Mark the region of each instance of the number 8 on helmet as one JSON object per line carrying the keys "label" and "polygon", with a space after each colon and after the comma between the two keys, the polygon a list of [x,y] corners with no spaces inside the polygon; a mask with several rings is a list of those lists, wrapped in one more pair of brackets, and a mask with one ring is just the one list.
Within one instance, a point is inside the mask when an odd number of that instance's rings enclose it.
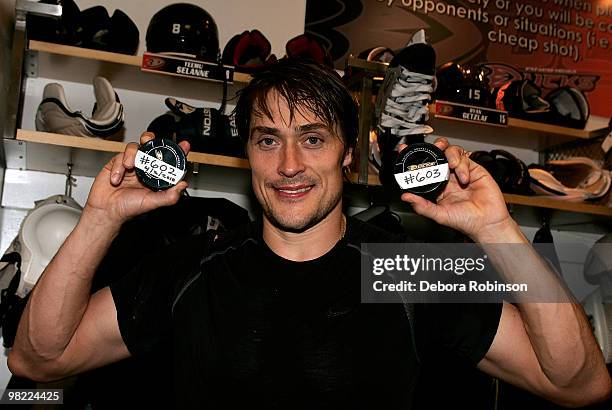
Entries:
{"label": "number 8 on helmet", "polygon": [[166,54],[212,62],[219,62],[219,43],[217,26],[213,18],[207,11],[200,7],[192,4],[181,3],[167,6],[158,11],[152,18],[147,29],[146,40],[147,51],[154,53]]}

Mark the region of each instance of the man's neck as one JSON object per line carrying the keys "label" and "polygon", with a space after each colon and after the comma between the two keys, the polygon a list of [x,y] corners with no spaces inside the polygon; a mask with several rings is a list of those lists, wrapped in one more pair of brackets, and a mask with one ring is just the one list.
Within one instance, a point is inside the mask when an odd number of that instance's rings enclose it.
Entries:
{"label": "man's neck", "polygon": [[338,206],[324,219],[316,225],[301,233],[288,232],[278,228],[271,223],[264,216],[263,223],[263,239],[271,250],[276,254],[286,259],[299,262],[316,259],[322,256],[332,249],[337,242],[343,237],[346,226],[346,220],[342,212],[341,206]]}

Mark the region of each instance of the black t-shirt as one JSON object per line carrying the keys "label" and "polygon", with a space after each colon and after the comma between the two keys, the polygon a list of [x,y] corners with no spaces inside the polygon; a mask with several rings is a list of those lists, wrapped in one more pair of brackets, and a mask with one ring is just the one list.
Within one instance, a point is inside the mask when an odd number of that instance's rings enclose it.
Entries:
{"label": "black t-shirt", "polygon": [[162,349],[168,353],[161,360],[172,364],[172,385],[175,409],[263,408],[322,409],[326,408],[377,409],[409,409],[419,371],[418,355],[434,354],[439,349],[449,349],[474,365],[484,357],[495,335],[502,305],[415,305],[412,330],[403,304],[360,304],[360,244],[367,242],[397,242],[400,238],[349,217],[345,237],[321,258],[305,262],[289,261],[274,254],[261,238],[261,224],[254,223],[217,239],[202,236],[174,246],[154,257],[148,258],[132,273],[111,286],[121,333],[127,347],[134,356]]}

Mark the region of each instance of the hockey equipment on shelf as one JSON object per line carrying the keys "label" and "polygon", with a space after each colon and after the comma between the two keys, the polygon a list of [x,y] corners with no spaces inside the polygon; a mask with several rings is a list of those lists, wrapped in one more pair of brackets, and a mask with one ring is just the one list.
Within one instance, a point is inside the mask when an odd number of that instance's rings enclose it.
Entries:
{"label": "hockey equipment on shelf", "polygon": [[138,49],[139,39],[139,30],[133,21],[122,11],[118,9],[114,11],[113,15],[109,16],[107,9],[102,6],[96,6],[85,10],[81,14],[83,37],[82,47],[125,54],[136,54]]}
{"label": "hockey equipment on shelf", "polygon": [[33,40],[37,40],[49,42],[76,46],[80,46],[82,42],[82,38],[79,32],[82,30],[81,15],[80,9],[73,0],[42,0],[38,3],[60,5],[62,6],[62,15],[58,18],[28,14],[26,21],[28,32],[28,37]]}
{"label": "hockey equipment on shelf", "polygon": [[[155,136],[155,137],[167,139],[174,141],[176,141],[177,122],[180,120],[180,117],[176,115],[171,112],[167,112],[157,117],[148,125],[147,130],[148,132],[152,132]],[[193,147],[191,147],[191,150],[196,151]]]}
{"label": "hockey equipment on shelf", "polygon": [[156,118],[152,121],[147,130],[152,132],[157,136],[167,138],[179,142],[185,140],[190,141],[191,151],[240,157],[244,157],[243,144],[238,134],[233,115],[223,115],[219,109],[207,107],[197,108],[171,97],[165,99],[166,106],[172,111]]}
{"label": "hockey equipment on shelf", "polygon": [[503,111],[508,111],[511,116],[518,118],[533,119],[534,114],[549,112],[550,104],[541,97],[541,89],[530,80],[514,80],[506,83],[494,91],[496,108]]}
{"label": "hockey equipment on shelf", "polygon": [[244,72],[252,72],[266,65],[277,61],[276,56],[271,53],[271,45],[268,39],[258,30],[245,31],[231,38],[223,50],[222,60],[223,64],[231,65],[235,66],[237,70]]}
{"label": "hockey equipment on shelf", "polygon": [[36,130],[41,131],[77,136],[107,138],[115,136],[122,130],[124,118],[123,107],[110,82],[103,77],[98,76],[93,79],[94,94],[96,101],[94,105],[92,115],[88,116],[77,110],[72,110],[69,105],[62,85],[55,83],[50,83],[45,86],[43,97],[36,114]]}
{"label": "hockey equipment on shelf", "polygon": [[358,56],[358,58],[373,62],[388,63],[392,61],[395,56],[395,52],[387,47],[380,46],[378,47],[370,48],[361,52]]}
{"label": "hockey equipment on shelf", "polygon": [[489,89],[486,68],[482,66],[470,67],[465,67],[453,62],[448,62],[440,67],[436,72],[437,85],[435,93],[435,99],[483,107],[487,107],[491,104],[490,97],[491,93]]}
{"label": "hockey equipment on shelf", "polygon": [[499,186],[502,191],[506,193],[512,193],[526,195],[532,194],[530,187],[530,181],[528,168],[525,163],[507,151],[501,150],[493,150],[489,152],[485,151],[475,151],[470,154],[469,158],[484,167],[491,175]]}
{"label": "hockey equipment on shelf", "polygon": [[497,109],[508,111],[511,117],[580,129],[584,129],[590,114],[589,106],[586,96],[577,88],[566,86],[552,90],[544,98],[539,87],[530,80],[515,80],[506,83],[493,92]]}
{"label": "hockey equipment on shelf", "polygon": [[531,187],[536,194],[559,197],[558,199],[570,201],[581,201],[601,198],[609,191],[612,179],[610,172],[601,168],[595,161],[586,157],[576,157],[567,159],[548,161],[544,167],[532,165],[529,169]]}
{"label": "hockey equipment on shelf", "polygon": [[41,3],[50,4],[62,4],[62,16],[57,18],[33,15],[28,14],[27,19],[28,36],[30,39],[62,44],[125,54],[136,54],[139,42],[139,32],[137,26],[123,11],[116,9],[111,17],[104,6],[94,6],[81,12],[74,0],[42,0]]}
{"label": "hockey equipment on shelf", "polygon": [[586,97],[581,91],[576,88],[567,86],[558,88],[552,91],[546,96],[546,100],[550,103],[551,109],[550,119],[546,120],[546,122],[563,126],[580,129],[584,129],[588,120],[590,113],[589,105]]}
{"label": "hockey equipment on shelf", "polygon": [[311,34],[307,33],[296,36],[286,43],[286,56],[289,58],[296,58],[309,59],[332,68],[333,68],[333,61],[330,53],[321,42],[320,40]]}
{"label": "hockey equipment on shelf", "polygon": [[169,5],[161,9],[151,18],[146,35],[146,46],[148,52],[164,54],[213,62],[219,62],[219,43],[217,26],[212,16],[204,9],[195,5],[184,3],[178,3]]}

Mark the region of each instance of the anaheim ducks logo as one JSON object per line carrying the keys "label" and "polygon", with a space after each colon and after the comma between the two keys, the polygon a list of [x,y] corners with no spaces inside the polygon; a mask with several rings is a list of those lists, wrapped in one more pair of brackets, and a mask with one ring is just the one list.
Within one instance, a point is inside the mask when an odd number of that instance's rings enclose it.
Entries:
{"label": "anaheim ducks logo", "polygon": [[437,102],[435,107],[436,109],[436,114],[441,115],[450,115],[452,114],[454,110],[452,106],[442,101],[438,102]]}
{"label": "anaheim ducks logo", "polygon": [[160,69],[165,66],[165,60],[162,58],[158,57],[148,54],[144,54],[143,59],[142,66],[143,68],[154,69]]}
{"label": "anaheim ducks logo", "polygon": [[594,90],[598,81],[600,76],[593,74],[582,74],[571,72],[564,72],[561,70],[550,69],[528,70],[530,69],[521,70],[508,64],[498,63],[483,63],[482,66],[487,67],[489,84],[492,89],[499,88],[510,82],[526,79],[531,81],[542,89],[542,94],[545,95],[550,91],[558,88],[567,86],[575,88],[583,92],[589,92]]}

